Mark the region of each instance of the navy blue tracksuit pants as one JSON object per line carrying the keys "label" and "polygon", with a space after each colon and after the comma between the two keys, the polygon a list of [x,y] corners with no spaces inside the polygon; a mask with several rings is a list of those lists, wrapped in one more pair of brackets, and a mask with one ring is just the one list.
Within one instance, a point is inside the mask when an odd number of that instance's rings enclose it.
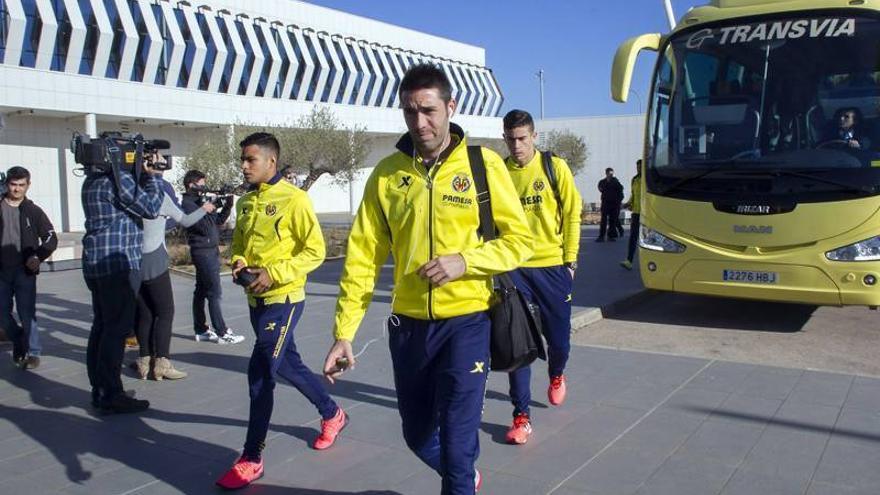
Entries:
{"label": "navy blue tracksuit pants", "polygon": [[[563,265],[539,268],[520,268],[509,273],[515,284],[528,300],[539,307],[542,321],[543,331],[547,343],[549,377],[555,377],[563,374],[570,352],[572,276],[569,269]],[[528,414],[531,397],[530,383],[531,375],[531,367],[527,366],[509,374],[510,392],[511,401],[514,406],[514,416],[523,413]]]}
{"label": "navy blue tracksuit pants", "polygon": [[257,338],[249,364],[248,375],[250,402],[250,414],[244,452],[247,457],[254,458],[259,456],[266,438],[273,408],[276,376],[281,376],[299,390],[318,410],[323,419],[331,419],[336,413],[338,408],[321,383],[303,363],[294,343],[294,330],[304,308],[304,302],[292,303],[264,304],[258,299],[257,306],[250,306],[250,319]]}
{"label": "navy blue tracksuit pants", "polygon": [[424,462],[442,476],[442,495],[472,495],[474,491],[474,464],[479,454],[478,433],[489,366],[489,348],[490,324],[487,312],[480,312],[442,320],[420,320],[402,316],[392,316],[389,321],[389,344],[393,365],[396,391],[404,438],[408,447]]}

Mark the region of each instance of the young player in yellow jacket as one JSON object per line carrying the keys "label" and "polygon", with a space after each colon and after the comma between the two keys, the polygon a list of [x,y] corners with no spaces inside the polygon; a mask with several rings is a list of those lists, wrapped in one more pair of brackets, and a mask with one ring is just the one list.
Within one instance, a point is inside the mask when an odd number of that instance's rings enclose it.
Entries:
{"label": "young player in yellow jacket", "polygon": [[248,370],[250,409],[248,428],[243,454],[217,484],[226,489],[242,488],[263,475],[262,451],[267,434],[273,406],[273,392],[278,375],[296,387],[318,410],[322,418],[321,433],[313,444],[314,449],[322,450],[331,446],[347,421],[347,415],[329,396],[321,383],[302,362],[294,341],[294,330],[304,308],[306,275],[320,265],[325,257],[325,247],[322,233],[307,194],[283,179],[277,168],[280,147],[276,138],[268,133],[257,133],[249,136],[240,143],[243,176],[254,188],[242,197],[236,204],[237,217],[232,246],[233,277],[246,288],[251,320],[256,339]]}
{"label": "young player in yellow jacket", "polygon": [[456,107],[448,80],[442,70],[432,65],[417,65],[408,70],[399,89],[408,132],[397,142],[397,150],[378,164],[366,184],[363,200],[351,230],[336,312],[334,333],[336,340],[325,361],[325,373],[331,380],[341,375],[340,357],[354,365],[351,342],[371,300],[378,275],[390,252],[394,261],[393,315],[389,319],[389,344],[404,438],[409,448],[442,477],[442,494],[472,495],[481,483],[474,464],[479,452],[478,434],[489,361],[490,322],[487,313],[492,295],[492,275],[511,270],[531,256],[531,237],[513,185],[499,155],[482,148],[491,197],[491,205],[498,237],[486,243],[478,236],[479,210],[468,157],[467,140],[462,129],[449,121]]}
{"label": "young player in yellow jacket", "polygon": [[[522,293],[539,307],[548,349],[548,371],[549,375],[548,400],[553,405],[561,405],[566,397],[566,383],[564,373],[570,350],[571,291],[579,250],[582,201],[569,168],[564,160],[549,153],[540,153],[535,147],[536,134],[533,119],[529,113],[521,110],[512,110],[503,118],[505,142],[511,154],[506,163],[534,237],[534,255],[519,268],[511,273],[511,278]],[[531,399],[530,385],[531,367],[524,367],[509,374],[511,400],[514,407],[513,422],[506,436],[508,443],[525,444],[532,432],[529,404]],[[549,158],[550,163],[543,162]]]}

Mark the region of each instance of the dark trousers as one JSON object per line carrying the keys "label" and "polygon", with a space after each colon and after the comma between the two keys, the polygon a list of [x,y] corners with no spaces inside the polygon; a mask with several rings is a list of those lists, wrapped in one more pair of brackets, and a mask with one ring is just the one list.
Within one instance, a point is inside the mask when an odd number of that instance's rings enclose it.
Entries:
{"label": "dark trousers", "polygon": [[633,261],[638,242],[640,223],[640,214],[636,213],[631,214],[630,229],[630,234],[629,238],[627,259],[631,262]]}
{"label": "dark trousers", "polygon": [[[23,266],[9,271],[0,271],[0,320],[10,339],[22,354],[27,353],[38,357],[42,350],[40,342],[36,320],[36,275],[27,274]],[[21,326],[12,318],[13,300],[18,314]]]}
{"label": "dark trousers", "polygon": [[217,248],[191,250],[191,256],[196,272],[196,282],[192,302],[194,329],[196,333],[202,333],[208,330],[205,312],[205,303],[207,299],[212,326],[217,334],[222,336],[226,331],[227,327],[222,315],[221,302],[222,288],[219,274],[220,266],[220,261]]}
{"label": "dark trousers", "polygon": [[250,307],[250,318],[256,337],[256,341],[248,368],[248,377],[250,401],[250,413],[244,452],[247,457],[258,457],[266,439],[274,403],[274,391],[277,375],[290,383],[314,405],[323,419],[330,419],[337,413],[338,407],[328,394],[319,379],[305,366],[297,350],[294,340],[294,329],[302,314],[305,302],[264,305],[260,303],[255,307]]}
{"label": "dark trousers", "polygon": [[137,294],[140,283],[139,271],[128,271],[97,278],[85,278],[86,284],[91,292],[93,312],[93,324],[89,337],[86,357],[88,376],[93,392],[97,392],[98,398],[108,400],[123,392],[123,387],[120,375],[124,352],[124,340],[134,326]]}
{"label": "dark trousers", "polygon": [[[548,360],[548,375],[552,377],[563,375],[570,353],[572,276],[567,266],[561,265],[547,268],[520,268],[509,273],[515,285],[528,300],[539,307],[544,335],[547,342]],[[514,416],[521,413],[529,414],[529,404],[531,400],[531,391],[530,386],[531,370],[529,365],[509,374],[510,393],[511,401],[514,406]]]}
{"label": "dark trousers", "polygon": [[163,274],[153,279],[142,282],[137,301],[136,333],[140,348],[139,356],[144,357],[148,356],[169,358],[173,319],[175,309],[169,271],[165,271]]}
{"label": "dark trousers", "polygon": [[600,209],[601,213],[600,230],[599,237],[603,239],[608,231],[608,237],[614,239],[612,238],[622,237],[624,233],[623,227],[620,224],[619,216],[620,212],[620,202],[607,202],[603,201]]}
{"label": "dark trousers", "polygon": [[389,345],[394,371],[395,385],[404,438],[408,447],[424,462],[442,476],[442,494],[470,495],[474,493],[474,464],[479,454],[478,432],[489,365],[489,345],[490,325],[487,313],[481,312],[442,320],[420,320],[402,316],[393,316],[389,322]]}

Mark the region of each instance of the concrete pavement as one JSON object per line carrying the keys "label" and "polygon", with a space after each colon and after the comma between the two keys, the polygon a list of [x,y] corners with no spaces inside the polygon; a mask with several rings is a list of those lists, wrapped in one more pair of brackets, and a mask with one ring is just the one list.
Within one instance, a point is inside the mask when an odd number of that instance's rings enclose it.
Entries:
{"label": "concrete pavement", "polygon": [[[483,493],[519,495],[716,494],[876,494],[880,481],[880,380],[867,377],[575,345],[568,370],[569,400],[560,409],[547,406],[544,363],[536,364],[533,383],[534,436],[526,446],[510,446],[502,443],[510,418],[506,375],[491,373],[480,434],[481,454],[478,464],[485,476]],[[193,342],[189,312],[192,279],[173,277],[177,313],[172,361],[191,375],[180,382],[142,381],[126,376],[125,385],[153,403],[149,412],[138,416],[103,417],[92,414],[83,361],[91,315],[87,291],[77,271],[41,274],[38,310],[45,343],[43,366],[31,373],[14,369],[6,356],[0,364],[0,480],[4,493],[216,494],[213,482],[237,456],[244,438],[248,407],[245,369],[252,342],[244,299],[236,286],[224,278],[224,310],[228,323],[250,338],[243,345],[227,346]],[[310,451],[307,444],[317,434],[318,416],[311,406],[288,384],[279,385],[266,453],[266,477],[241,493],[264,494],[439,494],[439,478],[408,452],[401,437],[387,347],[380,340],[362,355],[358,367],[329,390],[353,418],[337,445],[325,452]],[[296,330],[297,345],[307,364],[317,371],[330,342],[330,329],[341,261],[328,262],[311,277],[305,313]],[[602,281],[621,280],[615,248],[586,241],[583,254],[596,260],[605,255],[608,263],[582,268],[574,301],[582,308],[600,307],[613,298],[601,291]],[[387,269],[354,347],[382,334],[382,321],[388,313],[390,276]]]}

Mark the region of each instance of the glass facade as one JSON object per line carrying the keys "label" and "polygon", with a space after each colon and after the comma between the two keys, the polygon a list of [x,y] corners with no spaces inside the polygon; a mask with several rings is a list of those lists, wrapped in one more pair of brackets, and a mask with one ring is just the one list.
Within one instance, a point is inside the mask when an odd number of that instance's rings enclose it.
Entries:
{"label": "glass facade", "polygon": [[[64,0],[49,0],[54,18],[50,25],[58,24],[48,68],[54,71],[67,71],[89,76],[155,84],[242,95],[253,94],[260,97],[351,105],[393,106],[403,73],[418,62],[420,57],[411,51],[324,32],[319,34],[307,28],[297,36],[297,29],[276,21],[268,25],[243,15],[236,16],[232,34],[223,16],[204,7],[188,15],[177,5],[166,13],[158,2],[140,2],[136,0],[76,0],[69,3],[78,11],[69,13]],[[483,115],[498,109],[503,98],[489,71],[444,59],[443,70],[455,81],[461,112]],[[7,0],[0,0],[0,57],[5,65],[36,68],[44,22],[36,0],[20,0],[25,15],[23,40],[17,36],[15,42],[22,41],[20,60],[5,60],[11,26],[22,26],[20,19],[11,19]],[[92,3],[105,10],[112,38],[110,48],[98,51],[102,33],[98,23],[103,14],[95,11]],[[72,68],[67,67],[69,50],[78,50],[81,43],[82,51],[78,60],[71,59]],[[244,54],[236,53],[233,36],[239,37]],[[153,54],[152,67],[148,67],[153,42],[162,48]],[[223,64],[217,81],[211,81],[218,62]],[[124,30],[130,16],[135,32],[129,34]],[[127,48],[133,51],[133,60],[127,61],[123,58]],[[219,61],[219,43],[225,48],[226,56]],[[154,25],[158,30],[158,40],[149,34]],[[180,64],[179,72],[171,74],[172,64]],[[264,61],[259,67],[254,66],[261,53]],[[243,68],[233,81],[233,68]],[[259,74],[254,79],[255,87],[250,87],[254,70]],[[205,50],[199,50],[198,38],[204,42]],[[127,7],[128,12],[119,12],[120,5]],[[192,25],[187,21],[189,15],[196,20]],[[104,73],[93,74],[97,66]],[[292,63],[297,69],[289,74]]]}

